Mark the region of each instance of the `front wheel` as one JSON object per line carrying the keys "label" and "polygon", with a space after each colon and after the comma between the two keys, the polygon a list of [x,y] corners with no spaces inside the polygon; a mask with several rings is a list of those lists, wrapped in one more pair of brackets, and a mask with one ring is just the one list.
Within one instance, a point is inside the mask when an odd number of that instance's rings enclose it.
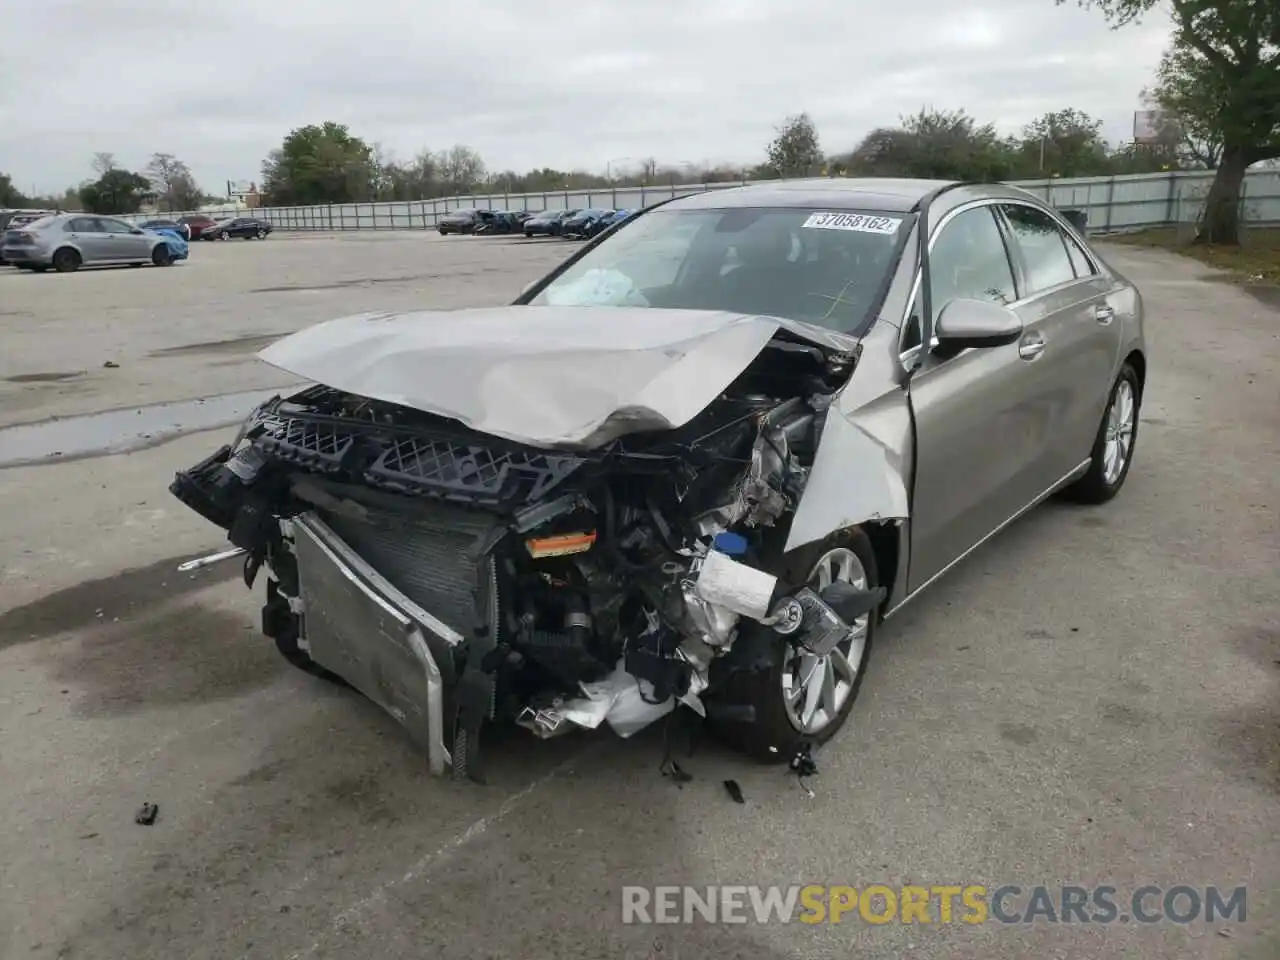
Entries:
{"label": "front wheel", "polygon": [[258,240],[263,240],[267,235],[265,230],[260,228],[256,231],[255,235]]}
{"label": "front wheel", "polygon": [[1126,362],[1122,367],[1112,389],[1091,453],[1091,461],[1087,471],[1080,479],[1062,491],[1062,498],[1079,503],[1095,505],[1105,503],[1116,496],[1126,480],[1131,464],[1136,440],[1141,394],[1140,380],[1133,366]]}
{"label": "front wheel", "polygon": [[158,267],[167,267],[172,265],[174,261],[172,253],[167,244],[162,244],[155,247],[152,254],[152,264]]}
{"label": "front wheel", "polygon": [[[854,621],[850,633],[826,655],[817,655],[766,627],[767,655],[752,669],[741,671],[730,677],[723,696],[729,706],[750,707],[751,719],[716,720],[715,725],[723,737],[742,752],[767,762],[789,762],[803,743],[822,743],[832,738],[846,722],[865,676],[876,627],[875,610]],[[819,593],[838,580],[867,591],[879,586],[878,571],[870,541],[860,528],[836,533],[820,543],[799,549],[786,559],[779,581],[794,591],[805,585]]]}

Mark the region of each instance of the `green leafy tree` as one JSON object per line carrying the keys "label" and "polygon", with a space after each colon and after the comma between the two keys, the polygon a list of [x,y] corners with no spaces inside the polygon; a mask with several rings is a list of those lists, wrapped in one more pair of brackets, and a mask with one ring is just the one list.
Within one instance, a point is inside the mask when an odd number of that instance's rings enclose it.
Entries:
{"label": "green leafy tree", "polygon": [[1045,114],[1025,127],[1016,148],[1018,155],[1018,173],[1030,177],[1070,177],[1095,176],[1108,172],[1109,161],[1107,144],[1101,136],[1102,122],[1074,108],[1067,108]]}
{"label": "green leafy tree", "polygon": [[1009,146],[1000,139],[992,125],[980,125],[964,111],[942,111],[923,109],[915,115],[902,118],[898,127],[878,128],[867,135],[851,156],[841,162],[841,168],[850,174],[864,176],[891,176],[970,180],[1006,180],[1011,172],[1013,159]]}
{"label": "green leafy tree", "polygon": [[825,158],[820,148],[817,130],[811,118],[806,112],[786,118],[766,150],[766,166],[777,177],[799,177],[819,175],[825,168]]}
{"label": "green leafy tree", "polygon": [[1190,164],[1210,169],[1218,168],[1222,153],[1222,123],[1219,116],[1224,101],[1216,74],[1208,68],[1208,62],[1195,49],[1176,40],[1163,54],[1157,72],[1155,85],[1144,92],[1144,100],[1149,106],[1163,111],[1158,133],[1162,140],[1175,139],[1179,152]]}
{"label": "green leafy tree", "polygon": [[1174,110],[1184,124],[1221,140],[1221,154],[1196,241],[1237,246],[1240,241],[1240,202],[1244,176],[1250,165],[1280,157],[1280,4],[1273,0],[1077,0],[1082,6],[1099,8],[1113,25],[1121,28],[1156,8],[1171,11],[1174,28],[1173,41],[1159,72],[1155,96]]}
{"label": "green leafy tree", "polygon": [[271,153],[262,168],[262,192],[270,203],[280,205],[361,202],[370,198],[374,184],[372,150],[363,140],[352,135],[344,124],[326,122],[320,125],[309,125],[292,130],[284,139],[280,148]]}
{"label": "green leafy tree", "polygon": [[11,176],[0,172],[0,207],[23,207],[28,206],[28,198],[13,185]]}
{"label": "green leafy tree", "polygon": [[111,168],[101,175],[98,180],[85,185],[80,189],[80,198],[86,212],[104,214],[118,214],[137,213],[143,203],[155,198],[151,182],[146,176],[118,168]]}

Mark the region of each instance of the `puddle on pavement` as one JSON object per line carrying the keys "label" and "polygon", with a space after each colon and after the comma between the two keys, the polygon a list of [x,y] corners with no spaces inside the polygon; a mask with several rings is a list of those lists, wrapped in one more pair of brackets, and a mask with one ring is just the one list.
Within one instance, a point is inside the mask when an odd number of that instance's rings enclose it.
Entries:
{"label": "puddle on pavement", "polygon": [[85,370],[68,372],[45,372],[17,375],[4,378],[4,382],[17,384],[40,383],[55,383],[76,378],[85,375]]}
{"label": "puddle on pavement", "polygon": [[131,452],[160,444],[189,433],[238,424],[257,406],[281,390],[258,390],[105,412],[0,428],[0,468],[71,461],[99,456]]}

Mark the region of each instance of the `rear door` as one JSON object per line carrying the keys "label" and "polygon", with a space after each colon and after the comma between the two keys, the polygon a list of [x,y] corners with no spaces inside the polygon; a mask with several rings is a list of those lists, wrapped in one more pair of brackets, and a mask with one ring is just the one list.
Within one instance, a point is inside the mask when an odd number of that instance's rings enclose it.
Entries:
{"label": "rear door", "polygon": [[1043,347],[1034,364],[1039,374],[1035,386],[1035,397],[1048,427],[1035,476],[1028,478],[1027,497],[1034,496],[1076,468],[1089,456],[1101,419],[1121,345],[1119,324],[1114,322],[1115,312],[1106,297],[1111,285],[1069,233],[1049,212],[1029,204],[1007,203],[1000,206],[1019,273],[1023,300],[1020,310],[1029,328],[1034,328]]}
{"label": "rear door", "polygon": [[67,222],[63,229],[79,249],[84,263],[104,262],[111,259],[113,248],[110,237],[105,231],[98,217],[76,217]]}

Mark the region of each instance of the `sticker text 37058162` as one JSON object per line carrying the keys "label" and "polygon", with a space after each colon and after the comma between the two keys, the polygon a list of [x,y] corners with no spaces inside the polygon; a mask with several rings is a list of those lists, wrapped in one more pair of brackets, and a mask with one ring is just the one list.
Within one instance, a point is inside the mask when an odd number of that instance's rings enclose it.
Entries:
{"label": "sticker text 37058162", "polygon": [[895,233],[902,222],[901,218],[834,212],[813,212],[802,225],[802,228],[840,230],[875,233],[888,235]]}

